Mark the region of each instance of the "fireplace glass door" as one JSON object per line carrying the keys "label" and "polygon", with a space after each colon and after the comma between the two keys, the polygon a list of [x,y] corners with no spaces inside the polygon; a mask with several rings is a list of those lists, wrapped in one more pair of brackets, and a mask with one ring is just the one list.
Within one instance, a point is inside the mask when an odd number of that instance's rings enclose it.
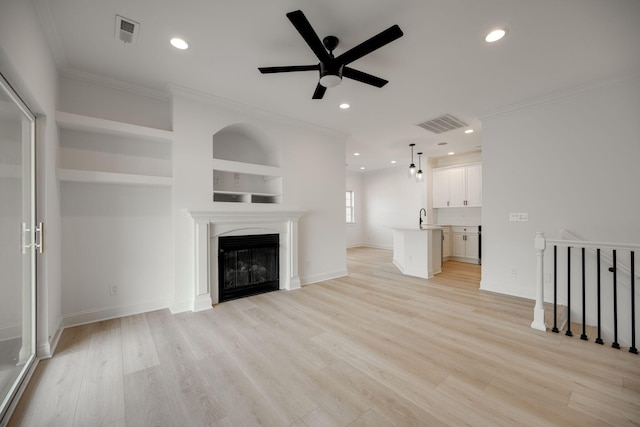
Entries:
{"label": "fireplace glass door", "polygon": [[274,234],[239,236],[220,237],[218,242],[219,250],[218,262],[219,278],[219,302],[223,301],[257,294],[272,291],[279,289],[279,234]]}

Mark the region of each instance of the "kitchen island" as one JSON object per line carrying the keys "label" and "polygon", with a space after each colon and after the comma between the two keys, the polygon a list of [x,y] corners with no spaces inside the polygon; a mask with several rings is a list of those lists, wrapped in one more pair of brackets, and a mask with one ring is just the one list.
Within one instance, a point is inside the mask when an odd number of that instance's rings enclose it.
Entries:
{"label": "kitchen island", "polygon": [[393,263],[403,274],[427,279],[431,278],[442,271],[442,227],[435,225],[423,225],[419,228],[393,228]]}

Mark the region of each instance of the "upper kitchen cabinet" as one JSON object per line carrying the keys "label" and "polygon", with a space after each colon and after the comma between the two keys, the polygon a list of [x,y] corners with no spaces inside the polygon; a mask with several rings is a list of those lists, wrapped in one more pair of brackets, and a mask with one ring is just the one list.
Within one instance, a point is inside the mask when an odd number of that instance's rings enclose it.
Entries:
{"label": "upper kitchen cabinet", "polygon": [[480,207],[482,204],[482,168],[481,164],[460,165],[462,166],[433,169],[433,208],[458,207]]}

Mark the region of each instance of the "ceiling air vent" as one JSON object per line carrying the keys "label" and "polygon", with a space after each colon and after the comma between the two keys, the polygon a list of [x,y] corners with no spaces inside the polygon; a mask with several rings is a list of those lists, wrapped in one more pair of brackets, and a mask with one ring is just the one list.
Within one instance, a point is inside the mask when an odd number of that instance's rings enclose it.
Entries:
{"label": "ceiling air vent", "polygon": [[115,38],[125,43],[135,44],[137,40],[140,24],[134,21],[116,14]]}
{"label": "ceiling air vent", "polygon": [[446,114],[437,118],[417,124],[421,127],[436,134],[442,133],[456,129],[467,127],[468,125],[450,114]]}

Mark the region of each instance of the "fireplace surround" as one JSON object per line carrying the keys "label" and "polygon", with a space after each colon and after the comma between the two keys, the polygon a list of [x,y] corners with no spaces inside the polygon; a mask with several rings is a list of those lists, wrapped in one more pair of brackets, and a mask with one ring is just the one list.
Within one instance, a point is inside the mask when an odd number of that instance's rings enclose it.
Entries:
{"label": "fireplace surround", "polygon": [[304,211],[230,211],[198,211],[188,210],[194,222],[194,295],[191,310],[196,311],[205,310],[220,302],[219,297],[218,245],[219,237],[269,234],[278,234],[279,244],[279,282],[278,289],[291,290],[300,288],[300,279],[298,273],[298,222]]}

